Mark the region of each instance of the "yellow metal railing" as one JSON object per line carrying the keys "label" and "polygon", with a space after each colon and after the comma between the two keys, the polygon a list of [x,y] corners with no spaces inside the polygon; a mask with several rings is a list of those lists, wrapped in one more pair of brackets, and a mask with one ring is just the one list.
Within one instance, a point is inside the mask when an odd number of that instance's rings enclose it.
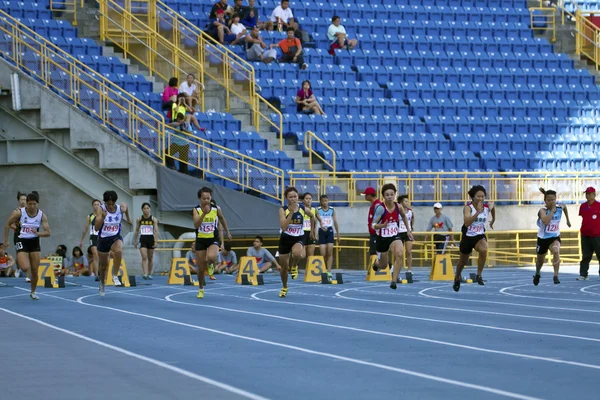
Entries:
{"label": "yellow metal railing", "polygon": [[[593,62],[596,70],[600,70],[600,29],[585,17],[600,14],[600,10],[582,10],[576,2],[572,0],[560,0],[558,7],[561,12],[561,23],[564,25],[568,17],[575,22],[575,51],[577,55],[581,55],[587,58]],[[566,5],[571,5],[574,10],[573,12],[566,9]]]}
{"label": "yellow metal railing", "polygon": [[[151,108],[44,38],[4,12],[0,9],[0,34],[10,38],[7,51],[2,52],[6,60],[70,102],[73,106],[89,114],[101,124],[114,131],[134,145],[165,163],[167,157],[176,159],[192,167],[200,169],[206,174],[237,184],[241,189],[254,191],[265,197],[280,201],[283,197],[284,171],[260,161],[194,136],[174,131],[167,126],[161,113]],[[182,149],[182,145],[188,151],[185,155]]]}
{"label": "yellow metal railing", "polygon": [[[320,160],[327,166],[331,169],[331,173],[336,174],[336,161],[337,155],[333,148],[331,147],[324,141],[317,136],[311,131],[306,131],[304,138],[304,148],[308,151],[309,155],[309,167],[312,171],[313,156]],[[325,157],[321,156],[315,149],[317,143],[319,144],[332,154],[332,162],[328,161]]]}
{"label": "yellow metal railing", "polygon": [[73,19],[72,24],[74,26],[78,26],[77,15],[78,8],[83,8],[84,4],[84,0],[50,0],[50,10],[54,12],[60,12],[69,13],[73,15]]}
{"label": "yellow metal railing", "polygon": [[[123,6],[112,0],[100,0],[100,30],[102,40],[109,40],[121,48],[126,57],[131,57],[146,67],[151,75],[156,75],[166,82],[172,77],[183,77],[192,72],[203,85],[211,81],[225,88],[225,111],[231,111],[231,98],[236,98],[249,106],[252,112],[252,123],[258,131],[262,122],[273,129],[280,138],[280,150],[283,150],[283,122],[281,113],[256,92],[255,76],[253,66],[230,51],[165,4],[157,0],[148,0],[143,7],[131,8],[136,2],[132,0],[124,0]],[[278,122],[274,122],[266,115],[260,111],[262,104],[279,117]],[[204,111],[204,98],[201,98],[201,106]]]}
{"label": "yellow metal railing", "polygon": [[[512,173],[508,172],[480,172],[474,173],[440,172],[436,173],[426,172],[339,172],[334,176],[327,171],[297,172],[289,172],[291,185],[299,188],[301,192],[310,191],[315,196],[330,194],[329,200],[332,205],[363,203],[365,198],[359,194],[367,187],[381,188],[385,183],[393,183],[397,186],[399,194],[409,194],[409,201],[425,204],[441,202],[447,205],[459,205],[468,200],[468,190],[474,185],[479,184],[484,186],[491,201],[519,204],[539,203],[543,200],[538,187],[556,190],[560,202],[577,202],[581,200],[583,191],[586,187],[600,185],[600,179],[597,172],[551,172],[547,173],[533,172]],[[332,185],[341,189],[335,196],[331,196]]]}
{"label": "yellow metal railing", "polygon": [[[549,7],[533,7],[529,9],[530,13],[530,28],[534,31],[541,31],[542,33],[548,30],[552,33],[552,37],[551,41],[552,43],[556,42],[556,9]],[[543,25],[539,27],[535,25]]]}

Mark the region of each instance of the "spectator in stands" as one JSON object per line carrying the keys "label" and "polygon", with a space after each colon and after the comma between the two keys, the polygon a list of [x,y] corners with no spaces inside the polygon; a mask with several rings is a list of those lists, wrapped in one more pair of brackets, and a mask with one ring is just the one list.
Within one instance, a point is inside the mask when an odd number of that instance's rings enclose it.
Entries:
{"label": "spectator in stands", "polygon": [[294,36],[294,28],[290,27],[287,30],[287,38],[282,40],[277,44],[271,44],[270,49],[278,47],[282,50],[283,54],[280,62],[293,63],[297,63],[302,70],[307,69],[308,65],[304,62],[302,46],[299,39]]}
{"label": "spectator in stands", "polygon": [[9,277],[14,276],[16,271],[14,258],[9,254],[5,253],[5,249],[4,248],[3,243],[0,243],[0,277],[4,276],[5,277]]}
{"label": "spectator in stands", "polygon": [[198,270],[197,265],[197,261],[195,247],[195,242],[193,242],[192,245],[191,250],[187,252],[186,257],[188,264],[189,269],[191,274],[196,274],[197,276]]}
{"label": "spectator in stands", "polygon": [[325,114],[313,93],[310,81],[306,80],[302,82],[302,87],[297,93],[296,99],[297,107],[297,112],[304,114],[310,114],[315,113],[318,115],[323,115]]}
{"label": "spectator in stands", "polygon": [[600,263],[600,204],[596,199],[596,191],[594,187],[588,187],[585,191],[586,202],[581,205],[579,210],[579,214],[582,218],[582,222],[580,230],[581,239],[580,243],[582,258],[580,262],[580,275],[576,280],[588,280],[589,264],[594,253]]}
{"label": "spectator in stands", "polygon": [[329,27],[327,33],[327,38],[331,41],[330,50],[330,54],[335,55],[335,49],[342,49],[346,48],[350,50],[355,48],[358,43],[356,39],[348,39],[346,31],[343,25],[341,25],[341,20],[339,16],[335,15],[332,18],[332,23]]}
{"label": "spectator in stands", "polygon": [[177,89],[178,83],[178,79],[174,77],[169,79],[168,86],[164,90],[162,96],[162,110],[166,111],[170,111],[175,103],[177,102],[178,88]]}
{"label": "spectator in stands", "polygon": [[178,94],[184,94],[186,101],[187,105],[193,109],[195,109],[196,105],[199,103],[198,98],[198,93],[197,86],[195,82],[195,78],[193,74],[188,74],[186,81],[181,84],[178,91]]}
{"label": "spectator in stands", "polygon": [[[227,10],[228,10],[227,0],[220,0],[220,1],[213,5],[213,7],[212,7],[209,15],[209,19],[213,20],[217,18],[217,14],[220,10],[224,15]],[[229,16],[225,17],[225,16],[223,17],[229,19]]]}
{"label": "spectator in stands", "polygon": [[237,256],[235,252],[231,248],[231,243],[226,242],[223,247],[223,251],[219,252],[217,260],[217,265],[215,268],[215,273],[220,273],[224,272],[230,274],[238,270],[239,266]]}
{"label": "spectator in stands", "polygon": [[280,5],[276,7],[272,12],[271,17],[271,21],[277,28],[277,30],[281,32],[289,28],[293,28],[294,33],[298,29],[298,25],[295,21],[291,8],[289,8],[289,0],[282,0]]}
{"label": "spectator in stands", "polygon": [[255,6],[255,0],[249,0],[249,5],[246,10],[246,14],[244,16],[241,21],[243,25],[245,25],[248,29],[252,29],[254,26],[258,26],[259,29],[264,27],[264,24],[259,21],[258,16],[259,14],[257,9]]}
{"label": "spectator in stands", "polygon": [[191,124],[193,123],[197,130],[202,131],[207,130],[200,126],[194,114],[194,109],[186,104],[186,96],[183,92],[177,95],[177,104],[173,104],[171,114],[176,120],[179,114],[183,114],[185,119],[186,127],[187,130],[191,130]]}
{"label": "spectator in stands", "polygon": [[218,10],[215,18],[212,24],[210,31],[211,36],[212,36],[222,44],[228,44],[236,39],[236,35],[232,34],[230,29],[227,24],[223,10]]}
{"label": "spectator in stands", "polygon": [[233,16],[238,15],[240,19],[241,20],[245,18],[248,12],[248,7],[242,6],[243,0],[234,0],[234,6],[232,10],[232,18],[229,22],[231,25],[233,21]]}
{"label": "spectator in stands", "polygon": [[247,249],[247,257],[255,257],[260,273],[263,273],[267,271],[274,265],[278,270],[282,270],[280,266],[273,255],[266,249],[262,248],[263,242],[263,238],[260,236],[256,236],[253,242],[253,246]]}
{"label": "spectator in stands", "polygon": [[266,64],[268,64],[273,61],[277,56],[277,52],[266,45],[259,33],[260,32],[258,26],[254,26],[251,31],[250,34],[245,37],[247,60],[252,61],[260,60]]}
{"label": "spectator in stands", "polygon": [[[453,224],[449,217],[443,214],[442,213],[442,203],[434,203],[434,211],[435,215],[431,217],[431,218],[426,229],[427,233],[433,229],[435,233],[433,235],[436,251],[439,254],[444,254],[446,250],[448,243],[452,241],[452,236],[444,233],[445,232],[452,232]],[[429,242],[429,236],[426,235],[425,242]]]}
{"label": "spectator in stands", "polygon": [[80,247],[77,246],[73,248],[72,254],[72,258],[69,263],[69,272],[74,276],[90,276],[89,263],[87,257],[83,253]]}
{"label": "spectator in stands", "polygon": [[230,43],[231,45],[242,44],[244,43],[244,38],[246,37],[247,33],[246,27],[240,23],[240,17],[238,14],[234,14],[232,19],[232,23],[230,29],[232,35],[235,35],[235,39]]}

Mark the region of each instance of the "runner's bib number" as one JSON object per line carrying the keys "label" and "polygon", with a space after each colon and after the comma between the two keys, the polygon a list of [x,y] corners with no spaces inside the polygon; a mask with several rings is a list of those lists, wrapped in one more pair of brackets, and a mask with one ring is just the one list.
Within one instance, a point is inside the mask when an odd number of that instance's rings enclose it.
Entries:
{"label": "runner's bib number", "polygon": [[200,227],[199,231],[205,233],[211,233],[215,231],[215,226],[214,222],[208,224],[202,223],[202,225]]}
{"label": "runner's bib number", "polygon": [[311,220],[309,219],[305,219],[304,222],[304,230],[310,230],[311,228]]}
{"label": "runner's bib number", "polygon": [[380,236],[383,237],[393,237],[397,235],[399,231],[398,224],[395,222],[391,223],[389,223],[388,226],[380,229]]}
{"label": "runner's bib number", "polygon": [[21,229],[21,233],[24,234],[33,235],[37,235],[37,229],[25,226],[24,225]]}
{"label": "runner's bib number", "polygon": [[153,227],[152,225],[142,225],[141,228],[141,234],[144,235],[153,235],[154,232]]}
{"label": "runner's bib number", "polygon": [[332,218],[330,217],[321,217],[321,219],[323,227],[327,227],[328,228],[332,226]]}
{"label": "runner's bib number", "polygon": [[288,226],[288,227],[285,232],[287,234],[291,236],[299,236],[303,234],[303,228],[300,226]]}
{"label": "runner's bib number", "polygon": [[469,235],[467,236],[472,236],[479,235],[484,233],[484,226],[482,225],[473,225],[469,226],[467,234]]}
{"label": "runner's bib number", "polygon": [[557,232],[559,229],[559,224],[555,223],[551,223],[551,224],[547,226],[547,232]]}

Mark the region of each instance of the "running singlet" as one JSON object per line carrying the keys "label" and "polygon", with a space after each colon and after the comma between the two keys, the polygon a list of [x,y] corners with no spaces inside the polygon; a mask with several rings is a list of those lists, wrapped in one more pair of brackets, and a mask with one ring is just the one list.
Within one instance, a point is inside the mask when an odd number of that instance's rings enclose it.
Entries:
{"label": "running singlet", "polygon": [[[312,229],[311,218],[305,218],[304,221],[304,231],[311,231]],[[316,211],[314,207],[311,207],[310,210],[313,214],[313,215],[316,214]]]}
{"label": "running singlet", "polygon": [[[211,205],[211,209],[204,217],[203,221],[199,227],[196,231],[197,235],[197,238],[209,238],[211,239],[217,237],[218,217],[218,210],[216,206]],[[196,210],[200,216],[203,212],[201,207],[199,205]]]}
{"label": "running singlet", "polygon": [[119,205],[117,203],[115,213],[107,211],[105,204],[101,206],[102,208],[107,214],[101,227],[99,233],[99,238],[104,238],[113,237],[119,235],[121,230],[121,223],[123,215]]}
{"label": "running singlet", "polygon": [[[540,218],[538,216],[537,224],[539,228],[537,236],[538,238],[545,239],[559,237],[560,235],[560,224],[563,212],[562,206],[556,206],[556,211],[548,225],[544,225]],[[542,209],[545,210],[546,216],[551,212],[545,207]]]}
{"label": "running singlet", "polygon": [[154,234],[154,224],[152,215],[151,215],[147,218],[146,219],[143,215],[140,220],[140,235],[151,236],[155,235]]}
{"label": "running singlet", "polygon": [[[407,208],[405,213],[409,227],[410,228],[413,215],[413,213],[412,209],[408,208]],[[409,231],[405,225],[403,220],[401,218],[399,221],[399,232],[401,233],[405,233]]]}
{"label": "running singlet", "polygon": [[389,238],[397,236],[399,232],[399,224],[400,218],[399,207],[398,203],[394,203],[395,208],[393,212],[389,212],[386,207],[383,203],[379,205],[384,209],[382,216],[376,224],[383,224],[387,222],[388,224],[386,227],[378,229],[377,232],[378,235],[383,238]]}
{"label": "running singlet", "polygon": [[[304,211],[304,206],[300,205],[298,210],[293,215],[286,230],[281,233],[295,237],[301,237],[304,233],[303,226],[306,219],[311,219],[307,217]],[[287,205],[282,208],[284,209],[286,218],[291,213]]]}
{"label": "running singlet", "polygon": [[318,212],[321,219],[321,226],[324,228],[331,228],[333,225],[333,217],[334,209],[330,206],[326,211],[319,207],[317,211]]}
{"label": "running singlet", "polygon": [[368,229],[370,234],[376,234],[376,232],[372,227],[375,211],[378,205],[382,204],[381,200],[380,199],[376,199],[371,205],[369,209],[368,220]]}
{"label": "running singlet", "polygon": [[[466,229],[466,236],[472,237],[485,234],[485,227],[490,211],[490,210],[487,204],[483,204],[484,208],[482,213],[480,213],[476,220]],[[473,216],[478,212],[470,201],[467,205],[471,208],[471,216]]]}
{"label": "running singlet", "polygon": [[89,231],[90,236],[98,236],[98,232],[95,227],[95,219],[96,217],[94,213],[90,213],[92,214],[89,214],[90,228],[90,233]]}
{"label": "running singlet", "polygon": [[41,225],[43,212],[40,210],[38,210],[37,216],[33,217],[28,216],[27,212],[25,207],[20,209],[21,215],[19,223],[20,228],[19,233],[19,238],[24,239],[30,239],[38,237],[37,233]]}

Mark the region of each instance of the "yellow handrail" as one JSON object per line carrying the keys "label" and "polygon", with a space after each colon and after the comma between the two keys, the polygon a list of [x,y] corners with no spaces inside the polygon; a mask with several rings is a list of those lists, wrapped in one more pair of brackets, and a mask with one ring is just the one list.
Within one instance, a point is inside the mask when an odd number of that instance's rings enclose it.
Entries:
{"label": "yellow handrail", "polygon": [[[176,133],[165,124],[163,115],[123,90],[49,41],[0,9],[0,34],[4,34],[11,38],[10,50],[3,53],[5,59],[72,103],[73,106],[86,112],[98,120],[100,124],[109,128],[158,159],[164,164],[167,157],[174,158],[204,172],[239,185],[241,189],[254,191],[265,197],[281,201],[283,197],[281,188],[284,184],[284,171],[253,158],[212,143],[207,140],[180,132]],[[180,154],[182,144],[192,150],[186,154]],[[276,191],[268,190],[268,184],[277,187]]]}
{"label": "yellow handrail", "polygon": [[[281,151],[283,148],[283,124],[282,115],[280,111],[276,108],[268,101],[261,96],[262,95],[256,94],[256,101],[258,104],[256,107],[257,111],[263,119],[265,119],[270,126],[275,128],[279,134],[279,147]],[[278,123],[275,123],[269,118],[260,112],[260,103],[262,102],[272,112],[278,116]]]}
{"label": "yellow handrail", "polygon": [[73,18],[72,25],[76,26],[78,25],[77,16],[77,8],[83,8],[84,4],[84,0],[50,0],[50,10],[54,12],[62,12],[69,13],[73,14]]}
{"label": "yellow handrail", "polygon": [[[247,104],[252,111],[252,123],[258,131],[262,122],[266,121],[282,138],[283,126],[281,113],[256,93],[255,77],[253,66],[230,51],[172,9],[158,0],[148,0],[147,6],[136,13],[130,11],[133,0],[125,0],[123,7],[113,0],[98,0],[100,4],[100,29],[102,41],[108,39],[121,48],[127,57],[131,57],[146,67],[151,75],[156,75],[165,81],[189,73],[195,73],[203,85],[208,78],[225,88],[225,110],[230,112],[232,96]],[[279,124],[274,124],[267,116],[260,112],[260,104],[267,104],[279,117]],[[280,150],[283,150],[283,141],[280,139]],[[200,106],[205,109],[203,97]]]}
{"label": "yellow handrail", "polygon": [[[565,22],[565,15],[570,16],[575,23],[575,51],[577,55],[582,55],[591,60],[594,64],[596,70],[600,70],[600,29],[586,18],[587,15],[599,14],[600,10],[595,11],[589,10],[583,11],[576,2],[572,0],[561,0],[558,7],[561,9],[561,21],[564,26]],[[575,13],[566,10],[565,3],[574,5]]]}
{"label": "yellow handrail", "polygon": [[298,186],[318,187],[321,194],[325,194],[326,188],[331,185],[339,186],[347,194],[347,198],[330,198],[331,205],[364,203],[364,198],[359,194],[368,186],[379,188],[388,182],[395,183],[400,194],[408,194],[411,202],[430,204],[441,202],[446,205],[459,205],[468,200],[467,192],[474,184],[480,184],[487,188],[489,200],[517,204],[542,203],[542,197],[538,189],[542,187],[557,190],[559,202],[577,202],[581,200],[583,191],[586,187],[600,185],[600,179],[597,172],[482,172],[338,172],[334,176],[328,171],[311,171],[311,177],[307,177],[305,172],[288,171],[291,185]]}
{"label": "yellow handrail", "polygon": [[[542,31],[542,33],[548,29],[550,29],[552,33],[552,37],[551,41],[552,43],[556,42],[556,11],[554,8],[546,7],[529,7],[530,15],[530,28],[534,31]],[[546,24],[546,27],[535,27],[534,25],[538,23]],[[537,14],[536,11],[542,12]]]}
{"label": "yellow handrail", "polygon": [[[311,131],[307,131],[304,136],[304,148],[308,151],[309,155],[309,167],[312,171],[312,161],[313,155],[320,160],[331,169],[331,173],[336,174],[336,161],[337,155],[334,149],[331,147],[324,141]],[[320,144],[328,150],[332,155],[332,161],[331,163],[326,159],[319,154],[313,147],[313,140]]]}

